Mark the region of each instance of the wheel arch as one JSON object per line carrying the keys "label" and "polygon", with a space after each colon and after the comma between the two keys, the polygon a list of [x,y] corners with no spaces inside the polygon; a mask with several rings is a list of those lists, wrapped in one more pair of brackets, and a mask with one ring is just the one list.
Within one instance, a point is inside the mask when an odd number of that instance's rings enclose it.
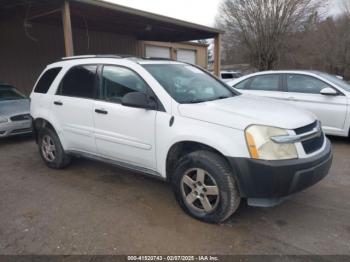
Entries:
{"label": "wheel arch", "polygon": [[39,117],[33,120],[33,122],[34,135],[35,135],[36,142],[38,142],[38,138],[39,130],[42,128],[47,128],[45,127],[52,129],[57,135],[57,132],[53,124],[49,121],[43,118]]}
{"label": "wheel arch", "polygon": [[232,168],[231,167],[227,158],[223,153],[211,146],[200,142],[193,141],[187,140],[183,140],[185,141],[179,141],[173,144],[169,149],[167,153],[166,162],[166,178],[167,180],[171,180],[172,175],[177,162],[181,156],[183,156],[192,152],[200,150],[206,150],[215,153],[223,158],[227,163],[230,168]]}

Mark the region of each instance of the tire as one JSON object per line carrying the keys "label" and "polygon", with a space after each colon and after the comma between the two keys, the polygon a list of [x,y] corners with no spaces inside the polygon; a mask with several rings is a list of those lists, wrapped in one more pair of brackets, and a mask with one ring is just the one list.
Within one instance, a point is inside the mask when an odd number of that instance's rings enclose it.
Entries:
{"label": "tire", "polygon": [[202,221],[209,223],[219,223],[224,221],[232,215],[238,208],[241,200],[237,185],[231,170],[225,160],[217,154],[209,151],[196,151],[182,157],[177,164],[172,177],[172,184],[175,196],[182,209],[191,216]]}
{"label": "tire", "polygon": [[55,131],[46,127],[39,130],[38,139],[38,143],[40,155],[42,159],[46,164],[49,167],[53,169],[62,169],[69,165],[71,161],[71,157],[65,153],[58,136]]}

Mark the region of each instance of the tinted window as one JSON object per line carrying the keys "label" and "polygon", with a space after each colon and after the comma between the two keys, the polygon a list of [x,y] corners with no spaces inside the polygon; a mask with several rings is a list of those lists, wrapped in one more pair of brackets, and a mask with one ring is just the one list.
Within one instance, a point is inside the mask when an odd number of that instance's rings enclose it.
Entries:
{"label": "tinted window", "polygon": [[221,75],[222,79],[230,79],[234,78],[234,75],[231,73],[224,73],[222,74]]}
{"label": "tinted window", "polygon": [[244,76],[240,73],[222,73],[221,76],[222,79],[231,79],[238,78],[242,76]]}
{"label": "tinted window", "polygon": [[275,75],[271,74],[272,75],[264,75],[253,77],[249,87],[249,89],[253,90],[272,91],[279,91],[279,87],[280,79],[279,75]]}
{"label": "tinted window", "polygon": [[42,75],[37,84],[34,91],[36,93],[47,93],[47,92],[51,85],[54,80],[62,68],[60,67],[58,68],[53,68],[48,70]]}
{"label": "tinted window", "polygon": [[170,64],[144,64],[143,66],[163,87],[169,94],[174,99],[179,103],[198,103],[231,97],[236,95],[229,87],[223,84],[207,73],[191,65],[179,63],[172,63]]}
{"label": "tinted window", "polygon": [[248,88],[249,87],[248,84],[251,79],[250,77],[249,79],[247,79],[239,83],[234,86],[233,87],[237,89],[243,89],[243,90]]}
{"label": "tinted window", "polygon": [[84,66],[78,66],[73,68],[69,70],[62,80],[58,94],[65,96],[79,97],[84,98],[94,98],[96,93],[95,90],[95,79],[97,67],[96,65],[86,65]]}
{"label": "tinted window", "polygon": [[288,91],[290,92],[307,93],[316,94],[320,94],[320,91],[324,88],[329,87],[329,85],[322,81],[310,76],[294,74],[288,74],[287,77],[287,83]]}
{"label": "tinted window", "polygon": [[123,96],[128,93],[133,92],[141,92],[146,93],[148,87],[141,77],[131,70],[123,67],[111,66],[104,66],[102,76],[102,99],[109,101],[120,103]]}
{"label": "tinted window", "polygon": [[317,73],[321,76],[325,78],[329,81],[342,88],[346,91],[350,92],[350,82],[348,83],[345,81],[341,79],[336,76],[325,73]]}
{"label": "tinted window", "polygon": [[0,101],[15,100],[22,99],[24,99],[27,98],[18,91],[14,88],[10,86],[0,86]]}

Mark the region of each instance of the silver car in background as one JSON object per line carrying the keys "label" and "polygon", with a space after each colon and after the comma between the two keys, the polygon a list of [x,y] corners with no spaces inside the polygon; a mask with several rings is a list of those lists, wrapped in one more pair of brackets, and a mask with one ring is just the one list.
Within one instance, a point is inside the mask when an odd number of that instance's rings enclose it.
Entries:
{"label": "silver car in background", "polygon": [[11,85],[5,84],[0,83],[0,138],[5,137],[17,135],[27,134],[32,132],[32,123],[29,111],[30,104],[29,99],[22,94]]}

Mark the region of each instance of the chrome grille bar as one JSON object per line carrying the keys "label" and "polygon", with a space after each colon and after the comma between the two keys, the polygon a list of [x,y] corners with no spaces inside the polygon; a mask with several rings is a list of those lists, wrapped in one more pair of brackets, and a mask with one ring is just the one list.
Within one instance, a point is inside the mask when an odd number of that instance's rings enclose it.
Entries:
{"label": "chrome grille bar", "polygon": [[287,144],[301,142],[312,139],[312,138],[319,137],[323,134],[322,133],[320,122],[318,121],[316,126],[310,131],[302,134],[294,135],[277,136],[271,137],[271,140],[275,142],[276,143],[283,144]]}

